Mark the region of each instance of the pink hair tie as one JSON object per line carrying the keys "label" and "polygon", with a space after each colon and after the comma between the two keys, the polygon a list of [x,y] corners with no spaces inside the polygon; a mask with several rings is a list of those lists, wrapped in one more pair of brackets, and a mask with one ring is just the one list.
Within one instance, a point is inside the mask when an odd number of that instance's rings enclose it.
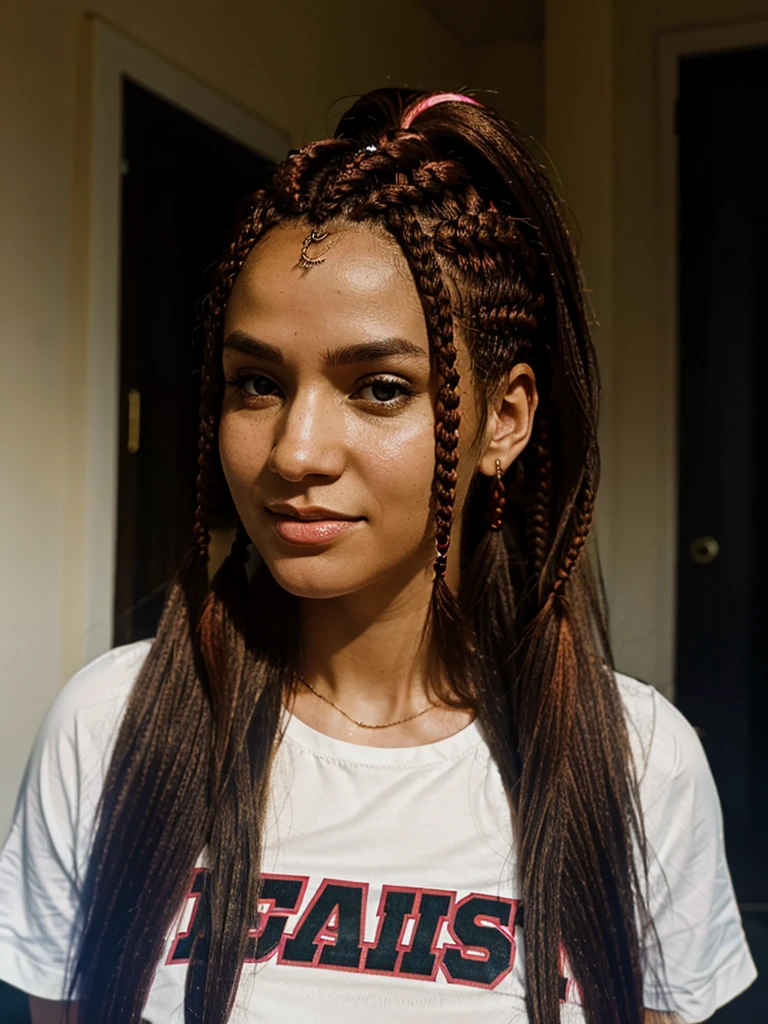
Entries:
{"label": "pink hair tie", "polygon": [[414,119],[424,111],[437,104],[449,101],[463,102],[479,106],[483,105],[474,98],[464,94],[458,93],[439,93],[427,97],[420,101],[409,111],[405,114],[401,123],[401,127],[406,129],[410,127]]}

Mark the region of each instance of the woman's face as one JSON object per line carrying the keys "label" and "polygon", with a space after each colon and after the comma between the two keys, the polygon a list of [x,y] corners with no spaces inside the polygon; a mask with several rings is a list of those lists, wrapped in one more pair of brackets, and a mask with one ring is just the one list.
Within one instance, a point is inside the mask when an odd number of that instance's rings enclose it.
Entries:
{"label": "woman's face", "polygon": [[[223,366],[226,382],[218,442],[224,472],[241,520],[279,585],[297,597],[335,597],[356,592],[386,578],[397,588],[423,571],[430,581],[434,554],[434,524],[428,508],[434,464],[434,399],[439,380],[430,370],[428,336],[419,296],[402,253],[393,239],[361,225],[343,226],[309,249],[313,258],[330,244],[324,263],[302,270],[297,264],[308,228],[294,223],[273,229],[253,249],[235,283],[225,315]],[[459,516],[477,461],[467,457],[477,421],[467,349],[457,336],[461,405],[460,453],[455,522]],[[336,533],[322,526],[306,527],[271,510],[272,505],[318,506],[355,519]],[[459,530],[454,527],[449,568],[458,564]],[[321,533],[321,542],[300,543],[309,532]]]}

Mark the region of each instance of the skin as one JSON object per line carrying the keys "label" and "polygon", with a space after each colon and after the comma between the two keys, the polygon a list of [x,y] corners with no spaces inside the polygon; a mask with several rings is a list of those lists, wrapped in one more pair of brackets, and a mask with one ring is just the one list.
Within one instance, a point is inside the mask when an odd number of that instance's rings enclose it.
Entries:
{"label": "skin", "polygon": [[[284,357],[281,365],[226,346],[222,360],[227,378],[250,372],[251,379],[225,389],[219,439],[222,465],[238,511],[254,543],[281,586],[298,597],[305,652],[303,675],[319,690],[361,721],[385,722],[412,714],[426,705],[425,679],[414,653],[431,592],[434,538],[428,506],[434,459],[434,401],[438,380],[430,371],[428,338],[418,293],[399,247],[386,237],[360,225],[334,231],[326,261],[305,271],[295,265],[308,228],[293,224],[275,229],[254,248],[236,281],[225,316],[225,338],[251,336],[278,348]],[[505,472],[528,443],[538,399],[533,371],[525,363],[513,367],[489,413],[487,429],[473,448],[479,420],[466,345],[460,333],[456,337],[461,401],[459,477],[454,515],[458,524],[474,473],[494,477],[497,457]],[[362,744],[402,746],[433,742],[464,727],[470,714],[442,707],[401,726],[375,732],[357,728],[309,691],[301,690],[292,709],[303,722],[331,736]],[[316,549],[291,549],[275,534],[265,502],[316,504],[365,519],[352,532]],[[325,350],[392,337],[406,339],[419,349],[417,356],[379,358],[351,366],[329,368],[322,363]],[[63,1024],[65,1004],[30,996],[31,1024]],[[398,406],[396,388],[371,387],[371,374],[408,384],[415,396]],[[454,528],[446,579],[454,591],[458,585],[459,531]],[[647,1010],[643,1024],[679,1024],[676,1016]],[[76,1005],[69,1024],[77,1023]]]}
{"label": "skin", "polygon": [[[228,381],[240,377],[240,388],[228,384],[222,407],[218,445],[226,478],[245,528],[279,584],[299,599],[304,678],[353,717],[366,723],[383,723],[410,716],[428,705],[423,672],[415,652],[431,593],[434,534],[429,499],[434,463],[434,402],[439,380],[430,370],[428,337],[419,295],[399,246],[384,233],[363,225],[345,226],[330,233],[331,248],[322,264],[303,270],[296,263],[308,228],[297,223],[276,228],[256,245],[236,280],[225,315],[223,366]],[[467,348],[460,335],[457,339],[461,406],[459,476],[454,517],[459,521],[473,474],[495,475],[495,458],[505,471],[529,441],[538,398],[533,371],[525,363],[514,367],[475,450],[469,450],[479,423]],[[432,742],[455,732],[471,721],[471,713],[441,707],[403,725],[377,731],[358,728],[304,687],[295,696],[294,713],[313,728],[352,743],[403,746]],[[301,550],[287,544],[274,532],[274,515],[264,506],[271,501],[319,505],[364,519],[354,529],[321,547]],[[417,349],[414,356],[379,357],[347,366],[327,367],[322,356],[330,349],[392,338],[405,339]],[[276,347],[284,357],[281,364],[258,358],[231,343],[252,337]],[[446,579],[454,590],[458,587],[459,531],[454,528]],[[404,403],[396,387],[371,386],[371,374],[408,386],[414,395]]]}

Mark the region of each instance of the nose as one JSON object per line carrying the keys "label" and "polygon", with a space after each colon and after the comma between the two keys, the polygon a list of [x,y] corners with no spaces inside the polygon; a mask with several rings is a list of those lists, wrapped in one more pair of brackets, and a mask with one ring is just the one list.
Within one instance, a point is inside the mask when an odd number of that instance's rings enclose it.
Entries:
{"label": "nose", "polygon": [[320,475],[326,477],[337,477],[342,471],[344,463],[343,438],[343,415],[319,388],[296,395],[294,399],[286,404],[278,423],[274,444],[268,462],[269,468],[289,481],[298,482],[308,475]]}

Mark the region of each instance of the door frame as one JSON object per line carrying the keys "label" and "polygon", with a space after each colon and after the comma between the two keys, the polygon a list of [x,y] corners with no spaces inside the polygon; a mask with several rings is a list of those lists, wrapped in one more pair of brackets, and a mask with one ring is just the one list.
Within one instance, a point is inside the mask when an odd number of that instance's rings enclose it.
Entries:
{"label": "door frame", "polygon": [[655,51],[658,213],[656,246],[659,294],[659,328],[660,344],[657,349],[660,416],[659,420],[658,479],[660,490],[659,550],[658,568],[663,580],[657,589],[658,675],[663,680],[675,680],[677,579],[678,485],[678,276],[679,243],[677,187],[678,175],[678,137],[676,133],[676,114],[678,94],[678,61],[685,56],[748,49],[768,44],[768,19],[750,19],[725,24],[677,30],[662,30],[657,34]]}
{"label": "door frame", "polygon": [[290,145],[289,136],[97,18],[89,18],[91,64],[89,250],[86,385],[86,455],[84,547],[85,565],[85,607],[82,664],[88,663],[113,645],[113,611],[116,567],[119,398],[119,361],[120,213],[122,161],[122,79],[127,77],[268,159],[276,161],[283,159]]}

